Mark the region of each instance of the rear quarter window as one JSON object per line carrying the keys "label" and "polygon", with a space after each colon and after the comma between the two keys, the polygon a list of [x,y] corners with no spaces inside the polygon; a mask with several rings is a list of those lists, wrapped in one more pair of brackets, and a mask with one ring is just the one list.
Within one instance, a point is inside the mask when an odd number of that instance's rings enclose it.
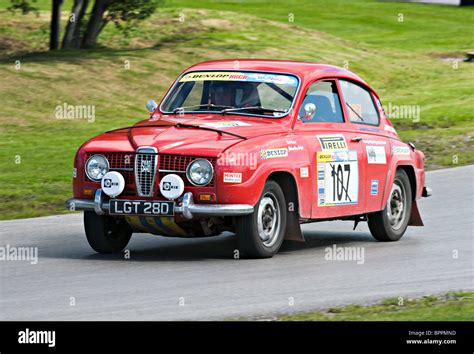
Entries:
{"label": "rear quarter window", "polygon": [[348,113],[350,121],[356,123],[372,125],[379,125],[379,116],[370,92],[364,88],[352,82],[344,80],[339,80],[343,98],[346,106],[346,110]]}

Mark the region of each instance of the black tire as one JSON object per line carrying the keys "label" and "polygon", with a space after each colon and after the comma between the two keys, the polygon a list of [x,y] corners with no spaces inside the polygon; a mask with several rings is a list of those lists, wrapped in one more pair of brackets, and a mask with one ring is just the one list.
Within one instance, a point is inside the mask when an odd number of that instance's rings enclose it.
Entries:
{"label": "black tire", "polygon": [[132,230],[125,220],[103,215],[98,215],[92,211],[84,211],[84,224],[86,236],[89,244],[96,252],[109,254],[121,252],[127,246],[132,234]]}
{"label": "black tire", "polygon": [[[410,219],[412,207],[412,193],[410,181],[408,176],[404,170],[400,169],[397,171],[387,204],[382,211],[368,215],[368,226],[373,237],[379,241],[389,242],[390,241],[398,241],[404,234],[407,228]],[[403,210],[403,215],[399,214],[400,208],[400,204]],[[400,193],[403,193],[403,200],[400,200]]]}
{"label": "black tire", "polygon": [[[278,183],[272,180],[268,180],[265,185],[261,196],[252,214],[236,218],[236,230],[240,251],[245,257],[254,258],[269,258],[275,255],[278,251],[284,239],[287,220],[287,209],[284,194]],[[269,237],[265,242],[264,238],[267,236]]]}

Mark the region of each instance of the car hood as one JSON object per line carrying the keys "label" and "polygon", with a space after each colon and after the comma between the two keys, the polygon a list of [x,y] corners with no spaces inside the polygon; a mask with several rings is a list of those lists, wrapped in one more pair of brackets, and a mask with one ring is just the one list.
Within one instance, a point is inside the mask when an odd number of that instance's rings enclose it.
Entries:
{"label": "car hood", "polygon": [[[147,146],[156,147],[161,154],[188,154],[204,156],[216,156],[221,152],[234,145],[244,140],[264,135],[283,133],[286,129],[286,121],[279,119],[250,118],[234,115],[219,116],[202,114],[198,116],[184,117],[168,116],[164,117],[154,116],[150,119],[142,121],[131,127],[123,128],[102,134],[92,139],[85,144],[84,148],[89,152],[122,151],[127,152],[134,151],[140,147]],[[221,130],[223,133],[194,128],[169,126],[177,123],[194,125]],[[235,137],[224,132],[236,134],[245,138]]]}

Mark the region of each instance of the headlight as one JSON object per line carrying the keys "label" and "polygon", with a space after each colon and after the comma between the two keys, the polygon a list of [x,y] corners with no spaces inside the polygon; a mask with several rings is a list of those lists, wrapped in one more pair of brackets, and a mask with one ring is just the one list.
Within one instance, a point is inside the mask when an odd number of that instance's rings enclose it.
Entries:
{"label": "headlight", "polygon": [[107,159],[102,155],[97,154],[90,157],[87,161],[85,167],[85,172],[88,178],[94,181],[100,181],[104,175],[108,172],[109,168],[109,163]]}
{"label": "headlight", "polygon": [[198,186],[204,186],[210,183],[213,177],[213,173],[214,173],[212,165],[208,160],[204,159],[196,159],[187,166],[186,175],[191,184]]}

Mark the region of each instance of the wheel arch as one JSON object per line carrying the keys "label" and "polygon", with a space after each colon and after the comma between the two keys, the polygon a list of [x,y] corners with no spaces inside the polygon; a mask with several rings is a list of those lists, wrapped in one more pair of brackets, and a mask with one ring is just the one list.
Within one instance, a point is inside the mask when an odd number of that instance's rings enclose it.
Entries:
{"label": "wheel arch", "polygon": [[285,232],[285,239],[304,242],[304,237],[301,231],[300,223],[299,204],[299,196],[297,183],[293,174],[287,171],[276,171],[268,174],[267,180],[272,180],[278,183],[282,189],[285,197],[286,205],[285,207],[287,212],[287,224]]}
{"label": "wheel arch", "polygon": [[399,165],[398,167],[397,165],[397,170],[404,170],[406,173],[409,179],[412,193],[411,197],[413,202],[416,198],[417,184],[415,172],[413,166],[409,165]]}
{"label": "wheel arch", "polygon": [[[412,207],[410,218],[408,225],[411,226],[424,226],[417,204],[416,198],[417,190],[417,180],[414,166],[407,164],[401,164],[396,166],[396,170],[395,171],[399,170],[403,170],[407,174],[410,184],[412,195],[411,193]],[[388,202],[389,194],[390,193],[386,193],[384,200],[384,206]],[[396,172],[391,179],[391,183],[389,186],[390,189],[395,177]]]}

